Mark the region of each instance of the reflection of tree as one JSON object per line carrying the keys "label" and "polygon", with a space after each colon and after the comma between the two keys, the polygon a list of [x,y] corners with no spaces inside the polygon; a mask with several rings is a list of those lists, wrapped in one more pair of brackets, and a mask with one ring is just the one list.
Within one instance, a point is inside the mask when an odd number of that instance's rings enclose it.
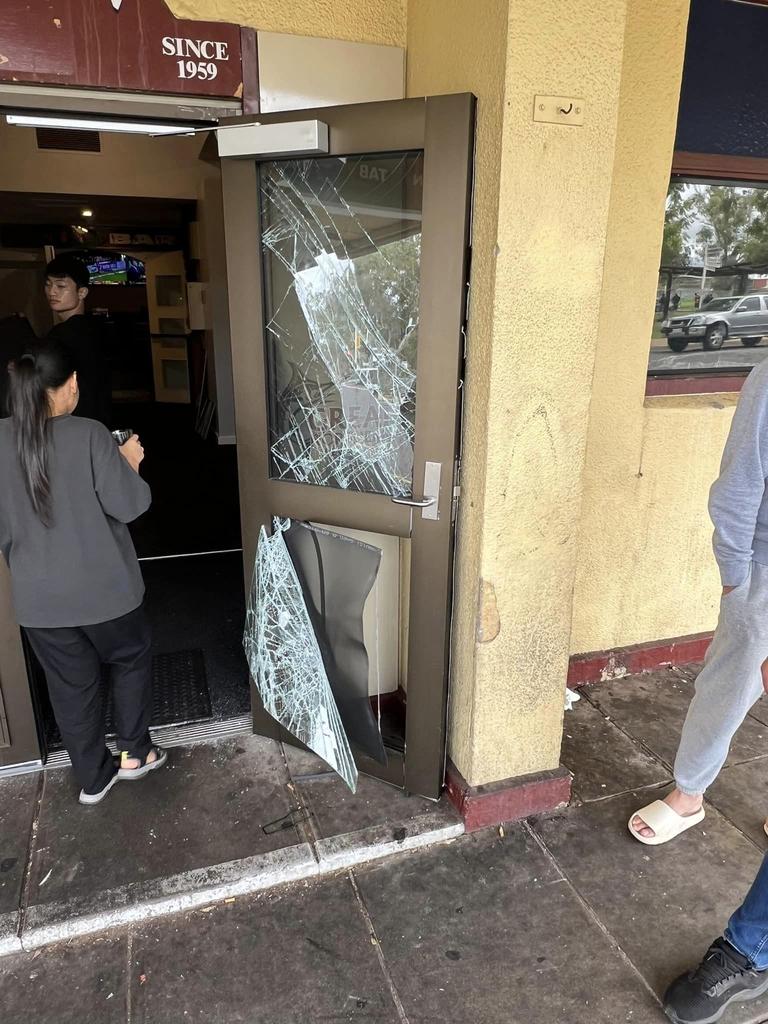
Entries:
{"label": "reflection of tree", "polygon": [[355,271],[366,306],[382,334],[386,333],[388,343],[413,371],[416,367],[416,352],[418,327],[421,235],[416,233],[384,244],[370,253],[354,258]]}
{"label": "reflection of tree", "polygon": [[672,183],[667,198],[661,259],[661,265],[669,267],[684,266],[688,259],[688,248],[685,243],[685,232],[691,222],[693,214],[692,205],[692,197],[685,196],[686,184]]}
{"label": "reflection of tree", "polygon": [[695,210],[706,226],[710,228],[716,244],[722,251],[722,264],[726,266],[740,259],[746,231],[750,222],[752,202],[751,197],[738,188],[725,186],[706,187],[694,197]]}
{"label": "reflection of tree", "polygon": [[756,190],[753,195],[751,203],[752,209],[752,218],[747,228],[743,248],[743,259],[750,264],[768,264],[768,192],[764,190]]}

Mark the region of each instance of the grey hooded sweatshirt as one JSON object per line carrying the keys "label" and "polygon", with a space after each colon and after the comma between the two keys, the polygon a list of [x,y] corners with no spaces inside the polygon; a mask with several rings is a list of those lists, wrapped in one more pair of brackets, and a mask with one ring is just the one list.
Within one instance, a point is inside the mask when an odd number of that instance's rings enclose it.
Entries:
{"label": "grey hooded sweatshirt", "polygon": [[768,565],[768,492],[766,488],[768,477],[768,359],[751,372],[743,387],[723,455],[720,474],[710,490],[709,513],[715,528],[713,542],[714,552],[720,571],[723,586],[735,587],[747,580],[752,560],[762,565]]}

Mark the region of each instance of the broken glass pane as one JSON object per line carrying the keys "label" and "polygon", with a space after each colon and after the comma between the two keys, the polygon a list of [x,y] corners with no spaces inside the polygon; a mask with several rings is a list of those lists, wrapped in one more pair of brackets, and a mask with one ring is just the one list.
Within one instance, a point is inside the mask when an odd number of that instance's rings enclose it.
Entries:
{"label": "broken glass pane", "polygon": [[419,151],[394,154],[270,162],[261,165],[260,176],[270,399],[270,445],[273,477],[306,483],[401,496],[411,495],[415,414],[415,394],[418,327],[423,155]]}
{"label": "broken glass pane", "polygon": [[322,656],[307,610],[302,590],[283,536],[291,521],[276,521],[271,537],[262,526],[257,551],[255,569],[247,609],[244,645],[250,669],[266,710],[293,735],[322,758],[337,771],[354,793],[357,786],[357,771],[325,669]]}
{"label": "broken glass pane", "polygon": [[283,536],[303,591],[306,606],[322,656],[327,676],[347,735],[354,746],[380,763],[387,764],[387,758],[378,723],[369,698],[369,659],[364,640],[363,619],[364,606],[378,575],[382,554],[380,549],[356,539],[295,521]]}

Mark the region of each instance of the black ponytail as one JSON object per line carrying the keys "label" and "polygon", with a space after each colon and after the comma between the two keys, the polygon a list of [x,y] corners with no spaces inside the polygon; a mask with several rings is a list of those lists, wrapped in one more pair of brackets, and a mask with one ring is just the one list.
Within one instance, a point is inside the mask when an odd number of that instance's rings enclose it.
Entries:
{"label": "black ponytail", "polygon": [[50,487],[48,471],[48,421],[51,414],[48,390],[60,388],[72,375],[76,369],[71,352],[60,344],[47,340],[30,346],[10,367],[8,405],[13,424],[18,455],[26,488],[35,513],[46,526],[51,526]]}

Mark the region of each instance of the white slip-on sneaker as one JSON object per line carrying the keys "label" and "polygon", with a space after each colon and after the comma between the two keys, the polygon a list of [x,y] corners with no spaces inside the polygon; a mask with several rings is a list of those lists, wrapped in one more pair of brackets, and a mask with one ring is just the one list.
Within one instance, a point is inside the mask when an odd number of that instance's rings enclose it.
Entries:
{"label": "white slip-on sneaker", "polygon": [[87,793],[82,789],[79,795],[79,803],[86,805],[92,805],[97,804],[103,800],[119,779],[119,773],[115,772],[103,789],[96,794]]}

